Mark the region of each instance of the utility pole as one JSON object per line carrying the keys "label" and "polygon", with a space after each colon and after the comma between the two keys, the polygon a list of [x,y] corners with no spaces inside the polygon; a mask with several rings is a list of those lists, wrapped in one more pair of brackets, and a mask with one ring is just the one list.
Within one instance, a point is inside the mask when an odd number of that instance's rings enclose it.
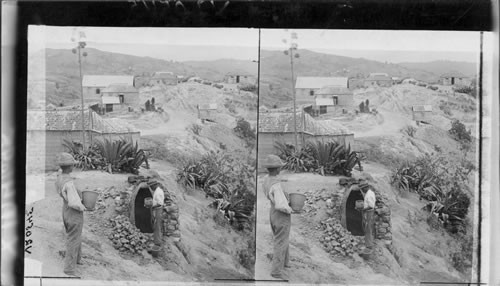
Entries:
{"label": "utility pole", "polygon": [[[82,67],[81,58],[82,54],[81,50],[85,48],[86,44],[85,39],[86,38],[84,32],[80,31],[79,33],[78,31],[78,39],[77,43],[78,43],[77,47],[72,49],[72,51],[74,54],[78,53],[78,59],[79,69],[80,81],[81,103],[81,108],[82,130],[82,145],[84,151],[85,149],[85,144],[86,146],[85,137],[85,128],[84,105],[83,84]],[[70,41],[75,42],[75,36],[74,34],[77,32],[76,29],[73,31],[73,35]],[[86,57],[88,53],[84,51],[82,56]]]}
{"label": "utility pole", "polygon": [[[299,58],[299,54],[296,52],[294,56],[293,50],[297,50],[298,46],[297,44],[292,41],[297,39],[297,35],[295,32],[291,32],[290,46],[288,50],[284,51],[284,54],[290,56],[291,70],[292,91],[293,97],[293,109],[294,131],[294,136],[295,148],[297,151],[298,147],[298,136],[297,132],[296,103],[296,99],[295,84],[294,75],[293,62],[294,58]],[[283,43],[287,43],[287,39],[283,39]]]}
{"label": "utility pole", "polygon": [[297,126],[296,111],[296,100],[295,83],[294,79],[293,60],[293,48],[290,48],[290,53],[291,73],[292,84],[293,104],[293,109],[294,129],[294,137],[296,150],[298,150]]}

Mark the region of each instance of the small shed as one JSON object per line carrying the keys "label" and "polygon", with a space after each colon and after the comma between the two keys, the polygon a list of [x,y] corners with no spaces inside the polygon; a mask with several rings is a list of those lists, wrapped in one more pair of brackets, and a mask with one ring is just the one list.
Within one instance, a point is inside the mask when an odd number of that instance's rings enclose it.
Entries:
{"label": "small shed", "polygon": [[471,84],[471,80],[467,77],[461,73],[456,71],[446,73],[440,76],[440,81],[442,85],[450,86],[453,85],[465,85],[467,86]]}
{"label": "small shed", "polygon": [[177,85],[178,81],[178,79],[176,75],[172,72],[166,71],[163,71],[159,72],[155,72],[148,83],[152,86],[169,85]]}
{"label": "small shed", "polygon": [[115,110],[119,110],[131,105],[139,105],[139,93],[136,88],[132,86],[122,85],[111,85],[101,91],[102,95],[101,100],[101,107],[105,108],[106,112],[111,112]]}
{"label": "small shed", "polygon": [[430,105],[416,105],[412,107],[412,110],[413,120],[419,122],[428,122],[429,119],[432,114],[432,106]]}
{"label": "small shed", "polygon": [[386,73],[370,73],[369,77],[365,79],[364,84],[365,87],[372,87],[376,86],[383,87],[388,87],[392,86],[393,82],[392,78]]}
{"label": "small shed", "polygon": [[209,103],[211,104],[201,104],[197,106],[198,114],[198,118],[202,120],[202,121],[206,120],[211,121],[215,121],[215,116],[218,110],[218,108],[217,104],[213,103]]}
{"label": "small shed", "polygon": [[231,73],[227,73],[224,77],[224,82],[230,84],[237,84],[241,83],[248,84],[255,84],[256,82],[256,77],[247,73],[243,72],[233,72]]}

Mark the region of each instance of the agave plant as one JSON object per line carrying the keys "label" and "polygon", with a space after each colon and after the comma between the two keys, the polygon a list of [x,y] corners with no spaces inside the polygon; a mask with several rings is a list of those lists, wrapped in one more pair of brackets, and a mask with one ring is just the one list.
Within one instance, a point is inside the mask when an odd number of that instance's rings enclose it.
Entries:
{"label": "agave plant", "polygon": [[72,155],[77,162],[76,167],[85,170],[93,170],[97,169],[102,168],[104,161],[101,154],[100,154],[95,145],[91,145],[85,151],[82,146],[68,139],[63,139],[63,146],[67,148],[68,152]]}
{"label": "agave plant", "polygon": [[355,151],[351,151],[350,146],[345,146],[334,141],[325,142],[319,141],[310,141],[306,146],[306,151],[315,161],[315,171],[323,175],[328,174],[350,176],[353,168],[359,161],[358,155]]}
{"label": "agave plant", "polygon": [[129,141],[123,139],[119,140],[113,140],[106,138],[96,141],[97,148],[104,159],[106,170],[111,173],[116,172],[128,172],[137,174],[140,166],[147,161],[147,157],[145,153],[142,149],[138,149],[137,142],[135,146]]}

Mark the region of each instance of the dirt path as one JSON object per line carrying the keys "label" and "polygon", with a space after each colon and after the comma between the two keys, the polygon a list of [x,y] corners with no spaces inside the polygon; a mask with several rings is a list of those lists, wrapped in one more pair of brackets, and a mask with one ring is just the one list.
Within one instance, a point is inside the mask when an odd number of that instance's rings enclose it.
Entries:
{"label": "dirt path", "polygon": [[384,136],[388,136],[393,135],[400,134],[400,130],[406,126],[412,123],[411,119],[401,114],[383,110],[379,110],[379,114],[382,119],[382,123],[375,126],[369,130],[365,131],[355,131],[355,137],[361,137]]}

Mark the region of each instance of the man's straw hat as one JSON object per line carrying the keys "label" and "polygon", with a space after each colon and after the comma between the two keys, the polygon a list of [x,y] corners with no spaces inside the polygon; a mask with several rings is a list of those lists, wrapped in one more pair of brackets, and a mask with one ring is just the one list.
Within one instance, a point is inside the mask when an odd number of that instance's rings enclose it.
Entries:
{"label": "man's straw hat", "polygon": [[71,154],[64,152],[62,152],[56,156],[56,163],[60,166],[70,166],[76,164],[76,162]]}
{"label": "man's straw hat", "polygon": [[265,168],[278,168],[283,166],[284,165],[280,158],[278,156],[274,155],[268,155],[263,161],[262,166]]}

